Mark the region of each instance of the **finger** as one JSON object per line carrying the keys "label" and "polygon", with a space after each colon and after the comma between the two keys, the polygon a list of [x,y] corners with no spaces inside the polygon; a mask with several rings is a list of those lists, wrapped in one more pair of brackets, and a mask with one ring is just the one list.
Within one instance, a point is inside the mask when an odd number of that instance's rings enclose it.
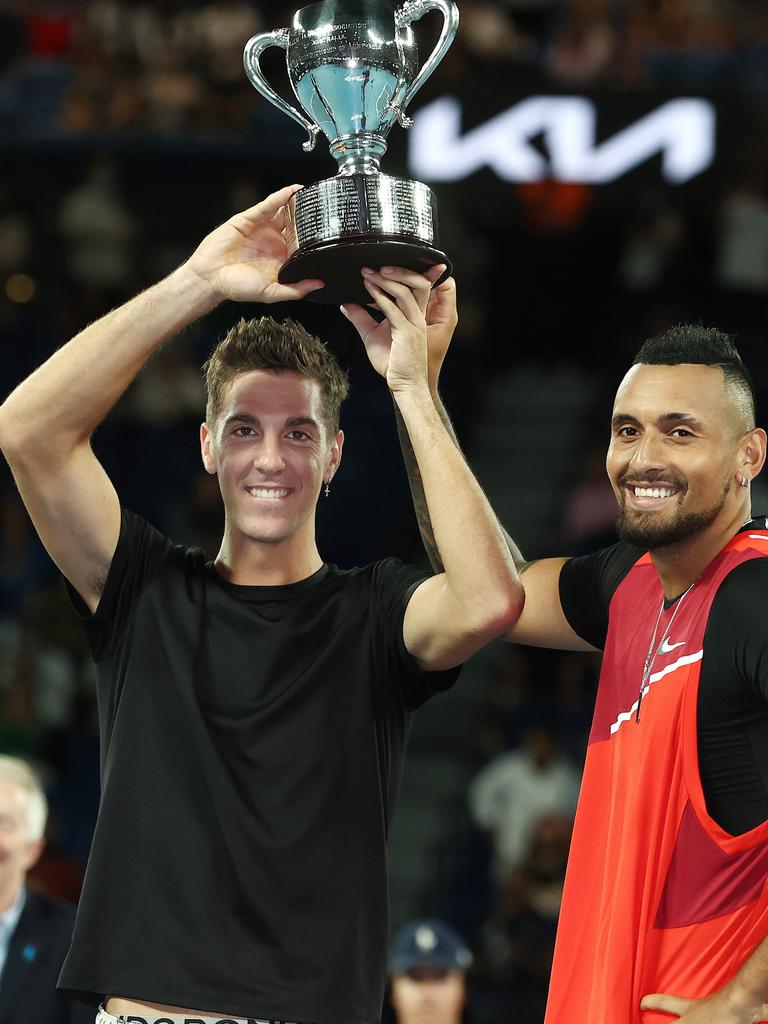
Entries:
{"label": "finger", "polygon": [[365,287],[375,299],[377,304],[392,326],[403,327],[411,322],[397,303],[372,280],[365,278],[364,283]]}
{"label": "finger", "polygon": [[383,275],[386,279],[397,280],[407,284],[412,289],[422,289],[428,286],[432,286],[427,274],[412,269],[394,266],[384,266],[379,268],[378,272]]}
{"label": "finger", "polygon": [[456,280],[451,276],[442,282],[433,289],[433,292],[440,294],[445,294],[456,291]]}
{"label": "finger", "polygon": [[259,203],[237,215],[239,218],[243,218],[250,222],[254,222],[272,216],[288,203],[292,195],[304,187],[298,183],[285,187],[269,195]]}
{"label": "finger", "polygon": [[458,315],[456,299],[456,285],[453,278],[448,278],[447,280],[433,289],[430,295],[426,313],[426,319],[429,327],[440,323],[448,324],[452,322],[454,329],[458,321]]}
{"label": "finger", "polygon": [[656,1010],[668,1013],[673,1014],[679,1017],[686,1013],[689,1008],[693,1005],[693,1001],[672,995],[656,993],[644,996],[641,1001],[640,1008],[644,1010]]}
{"label": "finger", "polygon": [[378,322],[372,317],[362,305],[349,303],[340,306],[340,310],[345,317],[350,321],[363,339],[373,330],[378,326]]}
{"label": "finger", "polygon": [[326,282],[316,279],[306,279],[295,283],[287,284],[274,283],[264,294],[263,301],[267,303],[273,303],[285,301],[301,300],[311,293],[324,287]]}
{"label": "finger", "polygon": [[422,275],[433,285],[447,269],[447,264],[441,263],[430,268]]}
{"label": "finger", "polygon": [[[363,275],[365,283],[372,282],[395,302],[408,321],[414,324],[418,324],[419,320],[423,320],[426,306],[426,301],[423,309],[412,288],[395,280],[389,279],[373,271],[369,271]],[[429,291],[425,291],[424,296],[428,302]]]}
{"label": "finger", "polygon": [[407,286],[413,293],[420,308],[424,310],[429,299],[432,284],[425,275],[413,270],[397,267],[382,267],[379,272],[383,280],[390,281],[397,281]]}

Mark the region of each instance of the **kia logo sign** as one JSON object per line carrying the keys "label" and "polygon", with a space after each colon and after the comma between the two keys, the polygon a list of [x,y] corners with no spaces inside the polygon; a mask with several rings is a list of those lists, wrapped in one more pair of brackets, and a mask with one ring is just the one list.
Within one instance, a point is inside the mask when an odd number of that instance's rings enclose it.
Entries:
{"label": "kia logo sign", "polygon": [[[416,177],[430,181],[457,181],[487,166],[502,180],[514,182],[534,182],[548,178],[569,182],[597,184],[612,182],[659,153],[663,178],[673,184],[681,184],[704,172],[713,162],[715,151],[716,117],[714,106],[703,98],[673,98],[606,140],[596,144],[596,107],[588,97],[537,96],[526,99],[462,135],[462,106],[456,97],[443,97],[418,110],[409,133],[409,169]],[[530,143],[536,137],[542,137],[546,156]]]}

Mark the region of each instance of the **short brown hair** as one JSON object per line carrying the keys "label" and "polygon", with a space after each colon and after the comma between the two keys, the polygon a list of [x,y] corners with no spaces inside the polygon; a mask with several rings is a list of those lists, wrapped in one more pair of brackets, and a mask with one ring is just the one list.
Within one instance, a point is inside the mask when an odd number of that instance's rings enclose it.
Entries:
{"label": "short brown hair", "polygon": [[333,434],[339,430],[340,405],[348,393],[348,379],[335,357],[322,341],[292,319],[280,322],[267,315],[249,320],[241,318],[217,345],[203,366],[207,391],[206,420],[210,427],[221,409],[225,387],[237,374],[254,370],[293,371],[320,384],[323,419]]}

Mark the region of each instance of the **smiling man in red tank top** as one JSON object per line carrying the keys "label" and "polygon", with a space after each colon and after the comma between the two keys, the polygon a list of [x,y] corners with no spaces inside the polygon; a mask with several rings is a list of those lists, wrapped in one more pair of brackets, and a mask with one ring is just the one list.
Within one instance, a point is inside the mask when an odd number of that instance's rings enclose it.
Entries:
{"label": "smiling man in red tank top", "polygon": [[[523,614],[507,636],[512,642],[574,650],[605,651],[567,873],[545,1024],[658,1024],[679,1019],[687,1024],[745,1024],[768,1019],[768,802],[768,635],[763,604],[768,588],[768,522],[752,519],[750,485],[765,461],[766,433],[756,425],[752,383],[730,338],[715,329],[681,325],[644,344],[619,387],[613,411],[607,469],[617,500],[619,543],[588,556],[525,562],[511,540],[527,594]],[[421,524],[429,548],[429,523]]]}

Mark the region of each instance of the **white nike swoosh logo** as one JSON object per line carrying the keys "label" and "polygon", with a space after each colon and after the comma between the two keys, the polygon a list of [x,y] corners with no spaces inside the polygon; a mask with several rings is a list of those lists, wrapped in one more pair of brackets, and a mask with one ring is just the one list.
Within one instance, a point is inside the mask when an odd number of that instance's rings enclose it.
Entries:
{"label": "white nike swoosh logo", "polygon": [[660,653],[669,653],[679,646],[683,646],[687,642],[680,642],[672,644],[666,639],[660,644],[659,649]]}

